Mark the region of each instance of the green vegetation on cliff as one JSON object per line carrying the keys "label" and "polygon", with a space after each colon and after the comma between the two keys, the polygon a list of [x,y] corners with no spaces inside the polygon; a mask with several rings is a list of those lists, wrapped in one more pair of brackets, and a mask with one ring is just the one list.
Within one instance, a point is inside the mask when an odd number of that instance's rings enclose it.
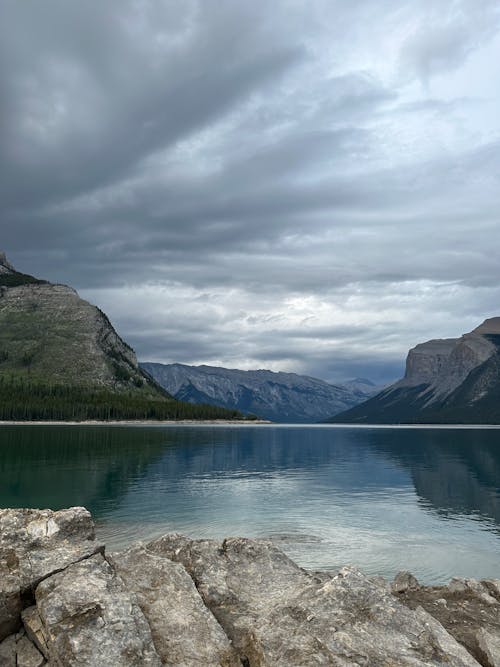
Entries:
{"label": "green vegetation on cliff", "polygon": [[134,351],[116,332],[106,316],[100,309],[80,298],[73,288],[46,282],[16,271],[7,261],[4,254],[0,252],[0,420],[30,420],[199,419],[234,419],[243,417],[238,411],[203,405],[197,406],[174,399],[139,367]]}

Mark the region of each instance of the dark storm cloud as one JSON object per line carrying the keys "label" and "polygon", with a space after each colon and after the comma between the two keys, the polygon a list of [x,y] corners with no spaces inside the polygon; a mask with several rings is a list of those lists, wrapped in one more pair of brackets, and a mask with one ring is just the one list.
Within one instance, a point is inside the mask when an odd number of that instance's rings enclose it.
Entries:
{"label": "dark storm cloud", "polygon": [[500,109],[491,66],[499,52],[499,10],[495,1],[446,0],[438,7],[428,0],[334,1],[329,0],[240,3],[193,0],[89,2],[6,0],[0,10],[0,168],[1,244],[21,270],[73,285],[105,309],[142,358],[251,367],[267,365],[326,377],[364,375],[386,380],[399,369],[407,347],[422,338],[461,333],[496,307],[500,268],[491,250],[499,241],[498,209],[500,142],[497,121]]}
{"label": "dark storm cloud", "polygon": [[[167,32],[165,48],[158,50],[151,45],[158,36],[157,28],[152,22],[154,16],[134,16],[134,3],[78,4],[64,2],[8,3],[2,38],[11,49],[4,47],[2,66],[6,74],[1,87],[3,91],[2,160],[0,167],[6,176],[1,183],[0,195],[13,209],[56,201],[100,187],[129,173],[142,158],[205,125],[225,111],[230,105],[284,70],[301,55],[299,48],[266,45],[257,52],[240,42],[236,58],[228,58],[231,41],[231,10],[225,15],[203,12],[203,3],[198,8],[204,15],[180,43],[170,46]],[[134,36],[135,22],[146,19],[146,25]],[[27,58],[25,49],[31,45],[36,58]],[[164,18],[169,22],[173,11]]]}

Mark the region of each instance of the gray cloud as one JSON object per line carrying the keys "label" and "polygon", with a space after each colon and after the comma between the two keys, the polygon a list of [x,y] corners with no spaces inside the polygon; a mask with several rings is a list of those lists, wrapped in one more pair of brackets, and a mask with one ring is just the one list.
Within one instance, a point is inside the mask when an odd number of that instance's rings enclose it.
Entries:
{"label": "gray cloud", "polygon": [[379,3],[322,0],[243,3],[191,1],[79,3],[6,0],[0,11],[0,196],[3,247],[21,270],[73,285],[104,309],[143,359],[294,370],[334,380],[362,374],[384,381],[400,373],[406,348],[429,337],[456,335],[498,311],[500,270],[492,249],[499,243],[498,208],[500,144],[498,125],[500,98],[490,84],[500,51],[498,3],[445,0],[438,9],[429,0],[384,0]]}

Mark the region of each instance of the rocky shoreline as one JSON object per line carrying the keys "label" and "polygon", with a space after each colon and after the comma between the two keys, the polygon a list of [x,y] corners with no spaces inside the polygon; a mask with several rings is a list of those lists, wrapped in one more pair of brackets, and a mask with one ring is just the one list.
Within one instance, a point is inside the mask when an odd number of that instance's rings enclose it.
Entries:
{"label": "rocky shoreline", "polygon": [[266,541],[232,538],[221,541],[193,540],[174,533],[145,544],[139,543],[119,553],[107,553],[104,546],[96,541],[92,517],[83,507],[64,510],[0,509],[0,667],[84,666],[95,667],[175,666],[180,667],[305,667],[321,665],[371,667],[411,666],[500,667],[500,580],[453,579],[448,586],[422,587],[410,573],[400,573],[391,584],[380,577],[368,577],[353,567],[345,567],[335,574],[306,572],[290,560],[274,545]]}

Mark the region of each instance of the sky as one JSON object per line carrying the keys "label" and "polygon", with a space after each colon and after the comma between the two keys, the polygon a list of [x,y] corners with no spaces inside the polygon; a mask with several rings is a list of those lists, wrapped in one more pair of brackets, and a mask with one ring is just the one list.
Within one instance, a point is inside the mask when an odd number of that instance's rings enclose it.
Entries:
{"label": "sky", "polygon": [[407,349],[430,338],[457,337],[500,311],[500,5],[498,0],[131,0],[1,0],[0,9],[0,246],[18,270],[75,287],[83,297],[102,308],[141,360],[292,371],[336,382],[360,376],[382,383],[402,376]]}

